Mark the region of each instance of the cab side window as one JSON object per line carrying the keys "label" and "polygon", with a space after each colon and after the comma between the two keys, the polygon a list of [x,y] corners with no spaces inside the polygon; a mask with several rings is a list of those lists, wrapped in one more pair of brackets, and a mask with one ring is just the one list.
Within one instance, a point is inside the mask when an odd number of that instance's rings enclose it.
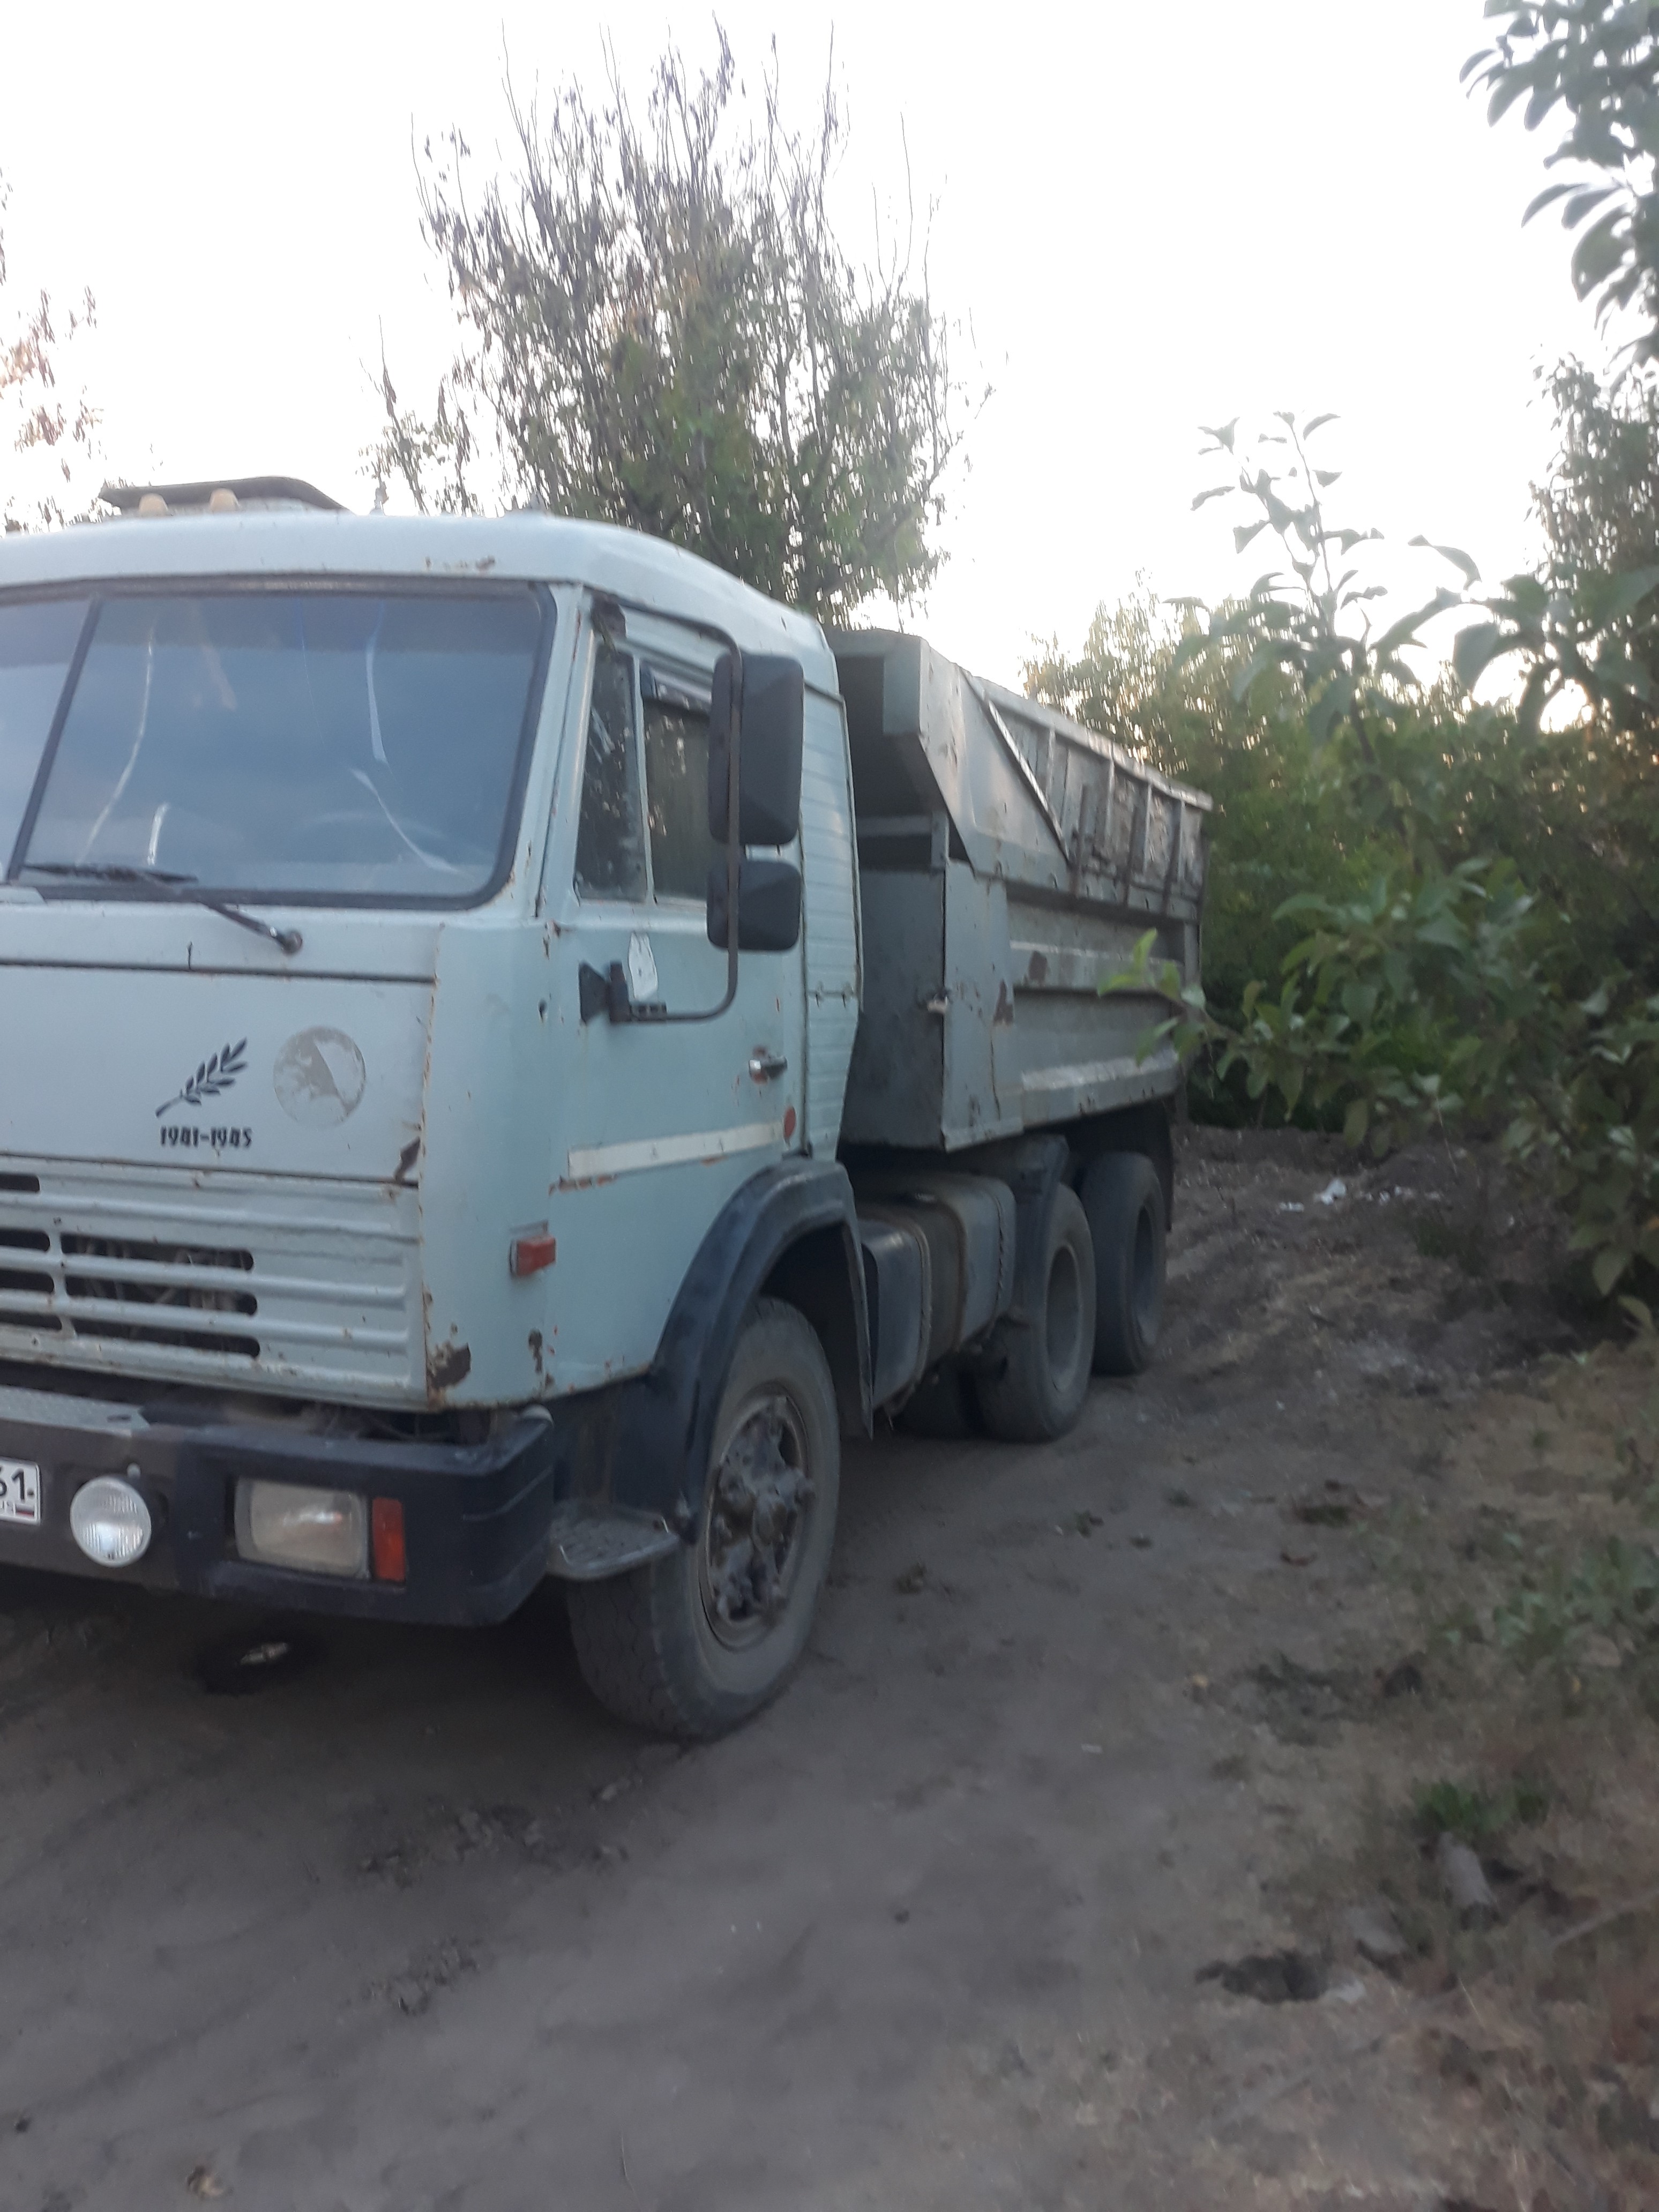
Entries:
{"label": "cab side window", "polygon": [[580,807],[574,880],[578,894],[587,898],[644,902],[647,895],[634,659],[601,638],[596,652]]}
{"label": "cab side window", "polygon": [[708,705],[691,690],[647,665],[641,669],[647,805],[653,882],[657,899],[705,902],[709,869],[722,859],[724,849],[708,833]]}

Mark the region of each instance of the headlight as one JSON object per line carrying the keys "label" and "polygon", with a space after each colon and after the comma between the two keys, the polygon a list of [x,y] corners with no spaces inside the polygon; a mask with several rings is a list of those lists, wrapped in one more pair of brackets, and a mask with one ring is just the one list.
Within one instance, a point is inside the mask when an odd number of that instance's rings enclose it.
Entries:
{"label": "headlight", "polygon": [[143,1497],[127,1480],[105,1476],[88,1480],[75,1495],[70,1504],[70,1528],[76,1543],[88,1558],[101,1566],[118,1568],[131,1565],[143,1556],[152,1538],[152,1517]]}
{"label": "headlight", "polygon": [[364,1498],[353,1492],[244,1480],[237,1485],[234,1520],[237,1549],[244,1559],[261,1564],[345,1577],[364,1578],[368,1571],[368,1515]]}

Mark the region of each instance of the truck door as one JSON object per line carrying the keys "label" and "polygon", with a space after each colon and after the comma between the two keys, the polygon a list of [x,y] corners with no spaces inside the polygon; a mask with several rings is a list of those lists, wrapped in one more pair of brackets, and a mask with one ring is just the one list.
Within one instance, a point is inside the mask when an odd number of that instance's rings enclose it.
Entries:
{"label": "truck door", "polygon": [[[723,853],[708,835],[707,815],[708,712],[716,644],[690,629],[629,612],[626,635],[589,627],[586,678],[562,769],[545,894],[557,971],[550,1072],[554,1181],[548,1223],[556,1240],[544,1353],[548,1384],[556,1393],[586,1387],[648,1366],[682,1278],[714,1217],[742,1182],[800,1144],[805,1048],[804,943],[787,954],[743,954],[735,1003],[712,1021],[613,1020],[596,1005],[596,981],[621,962],[635,1007],[685,1015],[715,1006],[726,993],[726,953],[707,939],[707,877]],[[589,971],[587,1019],[582,1019],[583,969]]]}

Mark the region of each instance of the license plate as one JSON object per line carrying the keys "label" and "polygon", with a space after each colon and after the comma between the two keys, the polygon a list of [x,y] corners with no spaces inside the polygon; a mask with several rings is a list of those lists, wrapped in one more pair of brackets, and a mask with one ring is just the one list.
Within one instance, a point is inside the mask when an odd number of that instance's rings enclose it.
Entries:
{"label": "license plate", "polygon": [[40,1469],[37,1464],[0,1459],[0,1522],[39,1526],[40,1522]]}

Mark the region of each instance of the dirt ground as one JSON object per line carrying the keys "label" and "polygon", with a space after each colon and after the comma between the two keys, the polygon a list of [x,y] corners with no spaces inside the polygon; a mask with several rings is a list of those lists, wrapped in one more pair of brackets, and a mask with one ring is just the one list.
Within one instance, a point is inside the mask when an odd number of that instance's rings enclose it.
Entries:
{"label": "dirt ground", "polygon": [[[1553,1574],[1585,1544],[1638,1543],[1653,1477],[1653,1362],[1591,1334],[1548,1288],[1560,1261],[1547,1234],[1443,1147],[1360,1171],[1323,1139],[1194,1133],[1184,1147],[1166,1341],[1156,1371],[1133,1387],[1097,1385],[1079,1431],[1047,1450],[884,1437],[849,1456],[833,1579],[805,1667],[782,1702],[730,1741],[684,1753],[611,1725],[581,1689],[555,1595],[489,1635],[322,1627],[305,1665],[257,1696],[210,1694],[199,1663],[225,1615],[118,1589],[7,1576],[0,1589],[0,2203],[5,2212],[134,2211],[221,2197],[270,2212],[459,2207],[632,2212],[1374,2206],[1501,2212],[1659,2205],[1659,1695],[1618,1607],[1522,1673],[1493,1625],[1502,1609],[1548,1645]],[[1446,1904],[1422,1794],[1438,1784],[1442,1822],[1474,1838],[1494,1902],[1494,1924],[1464,1925]]]}

